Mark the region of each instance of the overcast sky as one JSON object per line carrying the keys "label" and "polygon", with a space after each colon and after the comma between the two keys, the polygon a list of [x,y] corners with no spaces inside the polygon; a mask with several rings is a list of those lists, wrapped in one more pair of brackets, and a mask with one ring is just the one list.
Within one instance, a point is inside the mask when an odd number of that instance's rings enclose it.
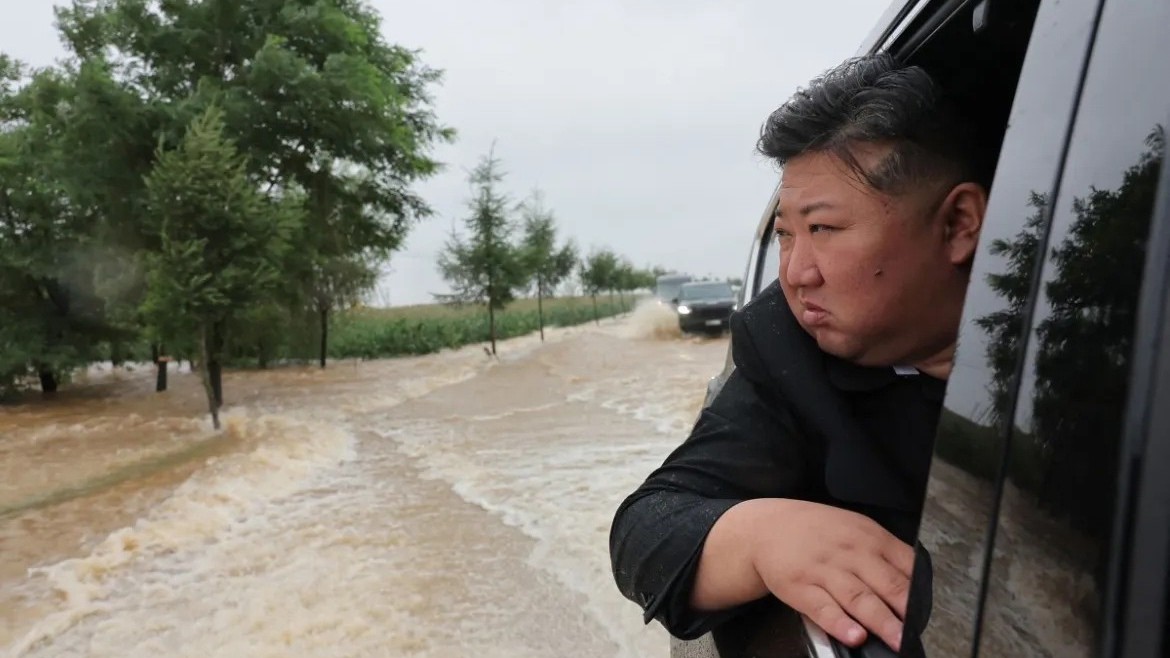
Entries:
{"label": "overcast sky", "polygon": [[[442,85],[433,89],[438,119],[459,131],[457,141],[434,151],[446,170],[416,188],[436,214],[413,229],[404,250],[396,254],[374,302],[396,305],[425,302],[446,289],[433,264],[452,226],[466,216],[467,172],[494,143],[507,175],[504,188],[517,202],[538,187],[557,218],[563,237],[574,239],[583,250],[607,246],[641,266],[659,265],[699,275],[742,276],[751,235],[778,176],[773,167],[753,152],[759,128],[767,114],[813,76],[852,55],[889,3],[885,0],[673,0],[594,0],[569,4],[548,0],[371,0],[383,16],[383,30],[388,41],[421,50],[423,63],[445,71]],[[47,0],[0,0],[0,50],[33,65],[48,65],[65,54],[53,28],[52,3]]]}

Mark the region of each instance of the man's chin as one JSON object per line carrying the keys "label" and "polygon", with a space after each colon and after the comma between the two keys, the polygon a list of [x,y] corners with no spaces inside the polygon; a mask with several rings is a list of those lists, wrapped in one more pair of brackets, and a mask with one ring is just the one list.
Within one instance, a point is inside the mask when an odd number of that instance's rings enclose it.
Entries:
{"label": "man's chin", "polygon": [[857,341],[827,327],[817,327],[813,328],[805,327],[806,331],[813,337],[821,351],[843,360],[862,366],[871,366],[885,365],[880,363],[869,363],[874,360]]}

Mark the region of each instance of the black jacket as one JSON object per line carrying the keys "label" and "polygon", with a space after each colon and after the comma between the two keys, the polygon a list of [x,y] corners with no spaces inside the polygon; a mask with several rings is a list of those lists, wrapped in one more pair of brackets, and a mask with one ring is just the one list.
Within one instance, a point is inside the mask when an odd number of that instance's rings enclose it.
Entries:
{"label": "black jacket", "polygon": [[776,283],[731,318],[734,371],[708,407],[703,410],[687,440],[619,507],[610,533],[612,569],[622,594],[644,607],[645,620],[658,619],[674,637],[692,639],[734,616],[751,609],[752,605],[715,614],[695,612],[689,605],[691,587],[705,538],[718,517],[741,500],[770,497],[795,498],[830,504],[866,514],[908,544],[915,540],[935,429],[945,387],[944,382],[924,375],[900,375],[892,368],[863,368],[825,354],[797,323]]}

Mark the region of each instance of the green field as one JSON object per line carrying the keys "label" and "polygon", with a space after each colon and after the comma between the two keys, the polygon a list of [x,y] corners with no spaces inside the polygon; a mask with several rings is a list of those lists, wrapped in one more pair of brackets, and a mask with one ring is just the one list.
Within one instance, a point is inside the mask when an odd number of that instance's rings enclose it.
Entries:
{"label": "green field", "polygon": [[[471,305],[455,306],[433,304],[382,309],[358,308],[338,315],[333,322],[329,344],[330,358],[374,358],[424,354],[475,343],[485,343],[490,341],[488,315],[484,307]],[[537,303],[535,299],[523,299],[514,302],[496,316],[497,339],[501,340],[539,331]],[[576,325],[594,321],[594,307],[591,297],[570,297],[544,300],[545,327]],[[597,315],[601,318],[611,317],[632,309],[633,299],[626,297],[624,306],[618,298],[597,297]]]}

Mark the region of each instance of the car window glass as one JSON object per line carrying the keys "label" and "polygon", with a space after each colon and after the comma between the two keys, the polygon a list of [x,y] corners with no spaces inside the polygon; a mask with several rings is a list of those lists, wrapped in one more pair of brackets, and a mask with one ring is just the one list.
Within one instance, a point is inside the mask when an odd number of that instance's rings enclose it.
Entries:
{"label": "car window glass", "polygon": [[758,271],[759,283],[758,290],[762,290],[778,279],[780,263],[780,251],[778,241],[773,232],[770,230],[764,235],[762,244],[764,251],[759,272]]}
{"label": "car window glass", "polygon": [[[1165,62],[1170,55],[1164,27],[1170,24],[1170,4],[1145,0],[1110,0],[1102,13],[1060,188],[1055,202],[1042,278],[1015,413],[1009,453],[1009,467],[995,541],[980,649],[982,655],[1088,656],[1094,651],[1101,608],[1121,437],[1148,230],[1165,146],[1165,123],[1170,114],[1170,88],[1163,73],[1151,69],[1152,62]],[[1031,264],[1019,261],[999,271],[1004,280],[1026,277]],[[1020,233],[1005,249],[1024,248],[1035,239],[1031,232]]]}
{"label": "car window glass", "polygon": [[689,284],[682,287],[681,290],[680,299],[687,300],[724,299],[733,297],[732,289],[729,284],[723,283],[711,283],[709,284]]}
{"label": "car window glass", "polygon": [[[1021,357],[1018,343],[1022,314],[1029,301],[1031,275],[1016,264],[1034,261],[1044,216],[1044,194],[1052,187],[1067,133],[1096,6],[1095,0],[1070,0],[1044,3],[1038,13],[1013,104],[966,299],[957,352],[942,411],[918,539],[933,557],[933,612],[923,640],[928,656],[961,656],[970,655],[980,597],[980,581],[1003,447],[1002,435],[1004,404],[1012,399],[1011,375]],[[1004,271],[1020,271],[1021,277],[1009,280],[999,276]],[[1024,233],[1037,236],[1031,244],[1016,239]]]}

